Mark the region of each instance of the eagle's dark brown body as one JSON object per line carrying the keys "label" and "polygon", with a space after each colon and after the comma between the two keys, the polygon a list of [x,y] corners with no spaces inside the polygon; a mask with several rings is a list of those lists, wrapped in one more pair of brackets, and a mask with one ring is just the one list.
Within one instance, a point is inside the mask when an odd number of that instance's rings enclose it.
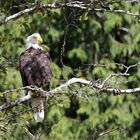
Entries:
{"label": "eagle's dark brown body", "polygon": [[44,88],[44,89],[48,88],[48,86],[50,82],[52,77],[51,64],[50,57],[48,52],[45,52],[40,49],[35,49],[31,47],[31,48],[28,49],[20,55],[20,59],[19,60],[21,75],[24,87],[25,86],[34,85],[40,87]]}
{"label": "eagle's dark brown body", "polygon": [[[51,63],[49,54],[40,49],[36,49],[32,47],[31,47],[28,49],[20,55],[19,61],[20,69],[22,80],[24,86],[29,86],[31,85],[43,88],[48,90],[51,79],[52,78]],[[27,93],[33,95],[31,99],[31,104],[30,104],[33,111],[33,115],[37,123],[38,122],[42,122],[44,118],[44,98],[39,97],[40,94],[37,94],[37,92],[35,92],[28,90]]]}

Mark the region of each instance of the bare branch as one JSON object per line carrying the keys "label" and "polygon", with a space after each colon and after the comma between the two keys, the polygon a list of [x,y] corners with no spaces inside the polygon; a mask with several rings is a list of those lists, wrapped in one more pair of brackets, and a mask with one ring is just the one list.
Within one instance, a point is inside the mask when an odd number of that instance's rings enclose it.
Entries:
{"label": "bare branch", "polygon": [[4,104],[0,106],[0,110],[4,110],[10,108],[11,108],[20,104],[30,99],[31,99],[31,95],[27,95],[23,97],[22,97],[19,99],[18,99],[15,101],[5,104]]}
{"label": "bare branch", "polygon": [[100,88],[104,88],[103,87],[107,81],[111,79],[112,77],[125,76],[129,76],[129,74],[125,72],[126,73],[121,73],[115,74],[115,73],[110,75],[104,80],[100,86]]}
{"label": "bare branch", "polygon": [[116,65],[124,67],[126,69],[124,73],[129,73],[127,72],[131,69],[129,68],[133,68],[139,66],[139,63],[138,63],[131,65],[127,66],[123,64],[117,63],[115,63]]}
{"label": "bare branch", "polygon": [[100,9],[93,9],[94,11],[99,12],[104,12],[115,13],[122,14],[126,14],[131,16],[140,17],[140,14],[138,12],[134,13],[127,11],[119,9],[120,10],[114,10],[102,8],[98,8]]}
{"label": "bare branch", "polygon": [[70,8],[74,8],[86,10],[98,12],[106,12],[115,13],[122,14],[126,14],[131,16],[140,17],[140,16],[139,12],[134,13],[120,9],[116,10],[110,9],[108,7],[106,8],[96,8],[92,7],[95,5],[92,3],[85,3],[77,1],[73,1],[75,2],[62,3],[56,2],[49,4],[44,4],[38,3],[40,4],[35,4],[31,7],[22,11],[19,12],[8,17],[6,17],[0,21],[0,25],[1,25],[10,21],[11,20],[18,18],[28,13],[30,13],[36,10],[43,9],[59,9],[65,7]]}
{"label": "bare branch", "polygon": [[16,89],[11,89],[4,92],[2,93],[4,94],[8,94],[13,92],[17,92],[23,90],[29,90],[42,92],[42,89],[41,88],[37,88],[34,86],[27,86],[25,87],[20,88]]}
{"label": "bare branch", "polygon": [[[99,90],[104,92],[107,93],[119,95],[120,94],[126,94],[135,93],[139,93],[140,91],[140,86],[139,88],[127,89],[120,89],[106,88],[102,88],[100,84],[99,86],[98,84],[91,81],[85,80],[86,79],[77,78],[73,78],[69,80],[65,83],[53,90],[52,89],[53,93],[54,91],[58,91],[60,92],[63,87],[66,87],[72,85],[70,84],[79,83],[86,85],[87,85],[95,90]],[[48,93],[50,92],[51,94],[51,91],[48,92]]]}
{"label": "bare branch", "polygon": [[9,128],[5,127],[4,125],[0,125],[0,131],[4,131],[5,132],[9,131]]}
{"label": "bare branch", "polygon": [[136,64],[128,66],[126,69],[125,73],[127,73],[131,67],[132,68],[133,68],[139,65],[138,64],[137,62]]}
{"label": "bare branch", "polygon": [[15,14],[5,18],[0,21],[0,25],[1,25],[11,20],[21,17],[21,16],[27,14],[25,13],[29,13],[35,10],[36,9],[35,5],[34,7],[32,7],[28,9],[26,9]]}
{"label": "bare branch", "polygon": [[115,131],[118,131],[119,129],[119,131],[124,129],[120,128],[116,128],[114,129],[105,131],[100,133],[96,136],[95,136],[94,140],[96,137],[96,139],[100,137],[102,137],[111,133]]}
{"label": "bare branch", "polygon": [[[139,93],[140,91],[140,86],[139,88],[127,89],[120,89],[106,88],[100,85],[102,85],[104,85],[105,81],[101,84],[99,85],[100,84],[94,83],[94,82],[79,78],[73,78],[69,80],[65,83],[58,87],[53,90],[49,91],[46,91],[40,88],[36,87],[29,86],[17,89],[9,90],[4,92],[3,94],[8,93],[9,93],[13,92],[27,89],[30,90],[37,91],[41,92],[43,96],[49,96],[53,94],[55,94],[66,93],[67,91],[67,87],[73,84],[78,83],[89,86],[89,87],[93,89],[101,92],[101,91],[105,93],[108,93],[117,95],[122,94]],[[32,95],[27,95],[23,97],[22,96],[19,100],[18,98],[17,100],[10,103],[5,104],[0,106],[0,110],[4,110],[10,108],[11,108],[20,104],[26,101],[31,99],[32,97]],[[116,74],[115,74],[114,76],[121,76]],[[108,79],[112,76],[110,76],[106,79]]]}
{"label": "bare branch", "polygon": [[35,136],[30,132],[29,131],[26,127],[23,127],[23,128],[28,135],[32,140],[35,140]]}

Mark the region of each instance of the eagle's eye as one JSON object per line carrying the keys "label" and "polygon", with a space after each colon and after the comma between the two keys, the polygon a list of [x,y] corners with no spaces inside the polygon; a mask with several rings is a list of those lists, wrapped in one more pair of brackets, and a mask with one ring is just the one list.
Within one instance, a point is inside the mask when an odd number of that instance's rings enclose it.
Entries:
{"label": "eagle's eye", "polygon": [[33,39],[37,39],[37,37],[35,36],[33,36]]}

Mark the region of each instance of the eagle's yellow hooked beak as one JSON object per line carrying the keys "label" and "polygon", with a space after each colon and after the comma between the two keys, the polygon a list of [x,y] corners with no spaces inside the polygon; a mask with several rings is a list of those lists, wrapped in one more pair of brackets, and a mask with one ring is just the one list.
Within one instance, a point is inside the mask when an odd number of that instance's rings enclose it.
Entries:
{"label": "eagle's yellow hooked beak", "polygon": [[37,43],[42,44],[43,42],[42,38],[40,37],[36,39],[36,41]]}

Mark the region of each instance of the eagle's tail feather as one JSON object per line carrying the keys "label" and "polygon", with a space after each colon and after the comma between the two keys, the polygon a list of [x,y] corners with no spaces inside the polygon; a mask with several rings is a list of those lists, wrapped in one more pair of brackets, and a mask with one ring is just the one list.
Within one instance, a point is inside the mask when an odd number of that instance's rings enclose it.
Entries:
{"label": "eagle's tail feather", "polygon": [[40,98],[32,98],[31,101],[31,106],[33,110],[33,115],[36,122],[42,122],[44,118],[44,100]]}

